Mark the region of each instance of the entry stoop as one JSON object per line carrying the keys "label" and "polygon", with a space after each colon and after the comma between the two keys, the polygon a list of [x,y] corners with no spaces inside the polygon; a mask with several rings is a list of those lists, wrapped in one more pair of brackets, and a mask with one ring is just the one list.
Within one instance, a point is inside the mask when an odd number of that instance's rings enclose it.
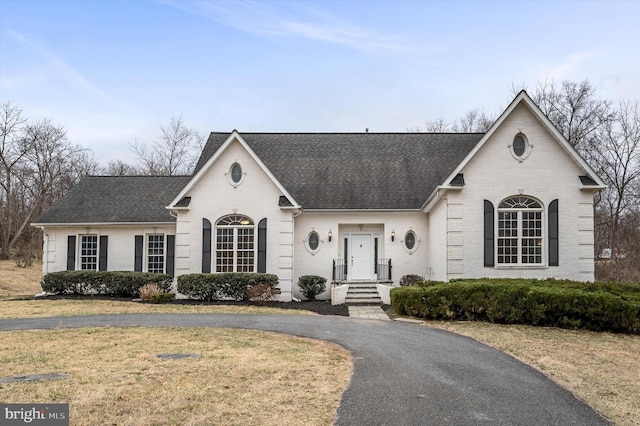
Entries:
{"label": "entry stoop", "polygon": [[345,301],[346,305],[369,304],[367,305],[375,304],[382,305],[382,300],[378,292],[376,282],[350,282]]}

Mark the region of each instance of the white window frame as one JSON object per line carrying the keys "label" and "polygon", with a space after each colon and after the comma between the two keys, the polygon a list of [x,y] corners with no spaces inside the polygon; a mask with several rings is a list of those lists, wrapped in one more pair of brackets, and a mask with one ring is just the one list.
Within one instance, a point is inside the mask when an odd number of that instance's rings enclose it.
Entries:
{"label": "white window frame", "polygon": [[[496,231],[496,247],[495,258],[497,267],[538,268],[546,266],[545,262],[546,258],[545,254],[546,250],[545,229],[546,224],[543,204],[538,200],[529,196],[514,196],[505,198],[498,206],[497,222],[495,227]],[[516,255],[516,262],[505,262],[506,257],[512,257],[513,254],[500,253],[501,248],[507,249],[515,246],[509,246],[501,245],[501,240],[515,240]],[[511,213],[515,214],[516,228],[500,228],[503,221],[501,216],[506,213]],[[525,228],[524,223],[532,220],[541,222],[539,228],[531,228],[539,231],[539,235],[524,235]],[[524,249],[529,248],[522,245],[525,240],[537,240],[537,244],[529,247],[539,247],[539,253],[529,254],[523,254]],[[524,205],[516,205],[509,207],[505,207],[502,205],[508,201],[518,199],[524,202],[535,203],[539,207],[531,207]],[[539,257],[540,262],[522,262],[525,256],[532,257],[530,256]],[[539,215],[539,218],[529,219],[524,219],[524,213],[534,213]],[[515,230],[516,236],[501,235],[501,230]],[[510,221],[514,221],[514,219],[506,219]],[[504,259],[501,263],[501,257]]]}
{"label": "white window frame", "polygon": [[[99,269],[100,241],[100,236],[97,234],[80,234],[78,239],[78,243],[77,270],[93,271],[97,271]],[[95,238],[95,255],[83,255],[84,245],[84,238],[91,237]],[[94,258],[94,262],[85,262],[85,258]],[[93,264],[94,268],[84,268],[85,264],[89,265]]]}
{"label": "white window frame", "polygon": [[[145,240],[144,262],[144,266],[143,270],[146,272],[166,273],[166,263],[167,241],[166,234],[160,234],[157,233],[153,234],[147,234]],[[151,242],[156,237],[162,237],[162,253],[160,254],[155,253],[151,255]],[[162,270],[160,271],[155,268],[150,268],[150,263],[152,258],[162,258]]]}
{"label": "white window frame", "polygon": [[[233,272],[257,272],[257,228],[255,222],[247,216],[239,214],[233,214],[222,217],[216,221],[214,237],[213,257],[214,269],[216,273]],[[244,242],[240,240],[245,236],[252,238]],[[225,241],[220,241],[220,236],[230,238]],[[244,248],[240,246],[243,244],[249,244],[250,248]],[[223,230],[227,232],[226,236],[218,233]],[[227,244],[226,248],[220,245]],[[228,255],[222,258],[223,253]],[[226,259],[228,262],[221,262]],[[246,231],[247,235],[243,235]],[[243,261],[247,261],[246,265]]]}

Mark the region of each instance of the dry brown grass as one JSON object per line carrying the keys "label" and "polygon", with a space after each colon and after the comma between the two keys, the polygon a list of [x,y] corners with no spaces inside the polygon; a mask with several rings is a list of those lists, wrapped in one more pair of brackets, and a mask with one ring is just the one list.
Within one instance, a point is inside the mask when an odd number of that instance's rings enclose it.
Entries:
{"label": "dry brown grass", "polygon": [[536,368],[610,419],[618,425],[629,426],[640,425],[640,336],[608,333],[598,333],[581,330],[570,330],[519,325],[501,325],[471,322],[442,322],[428,321],[427,325],[465,335],[503,351]]}
{"label": "dry brown grass", "polygon": [[33,262],[32,266],[24,268],[16,266],[15,261],[9,260],[0,260],[0,300],[8,298],[26,296],[32,296],[42,291],[40,284],[40,280],[42,276],[42,261]]}
{"label": "dry brown grass", "polygon": [[[298,424],[326,425],[334,421],[341,396],[348,385],[352,369],[350,354],[338,345],[314,340],[256,331],[203,328],[179,328],[159,329],[137,328],[89,328],[91,329],[3,332],[0,342],[0,377],[56,372],[71,375],[67,380],[0,384],[0,402],[70,403],[71,423],[75,425],[115,424],[122,425],[173,425],[180,424],[203,425],[217,424],[234,425],[256,424],[267,425]],[[169,361],[156,358],[157,353],[194,353],[201,357]]]}
{"label": "dry brown grass", "polygon": [[72,300],[68,299],[48,300],[10,300],[0,301],[0,319],[19,318],[33,318],[38,317],[106,314],[153,313],[212,313],[255,314],[278,314],[315,315],[309,311],[253,306],[223,305],[190,305],[168,304],[146,304],[123,301],[101,300]]}

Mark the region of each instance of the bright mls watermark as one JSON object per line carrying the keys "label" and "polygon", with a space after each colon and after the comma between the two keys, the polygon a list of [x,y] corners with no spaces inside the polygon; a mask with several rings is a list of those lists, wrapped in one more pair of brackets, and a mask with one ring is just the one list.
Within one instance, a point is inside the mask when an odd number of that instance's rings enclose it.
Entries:
{"label": "bright mls watermark", "polygon": [[0,404],[0,424],[5,425],[21,425],[30,424],[40,426],[69,426],[69,404]]}

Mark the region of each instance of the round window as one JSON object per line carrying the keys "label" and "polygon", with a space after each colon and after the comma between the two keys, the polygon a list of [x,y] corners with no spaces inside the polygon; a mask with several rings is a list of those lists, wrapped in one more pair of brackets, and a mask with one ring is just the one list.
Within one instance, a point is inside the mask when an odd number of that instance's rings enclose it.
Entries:
{"label": "round window", "polygon": [[519,134],[514,137],[513,144],[512,148],[515,155],[515,156],[519,158],[524,156],[527,147],[527,143],[523,135]]}
{"label": "round window", "polygon": [[412,231],[408,231],[406,235],[404,240],[405,246],[408,250],[412,250],[415,247],[416,243],[416,234]]}
{"label": "round window", "polygon": [[310,249],[313,250],[317,250],[317,249],[319,245],[319,236],[317,232],[313,231],[309,234],[308,239],[308,244]]}
{"label": "round window", "polygon": [[237,163],[236,163],[232,165],[230,173],[231,175],[231,180],[236,184],[240,182],[242,178],[243,174],[241,166]]}

